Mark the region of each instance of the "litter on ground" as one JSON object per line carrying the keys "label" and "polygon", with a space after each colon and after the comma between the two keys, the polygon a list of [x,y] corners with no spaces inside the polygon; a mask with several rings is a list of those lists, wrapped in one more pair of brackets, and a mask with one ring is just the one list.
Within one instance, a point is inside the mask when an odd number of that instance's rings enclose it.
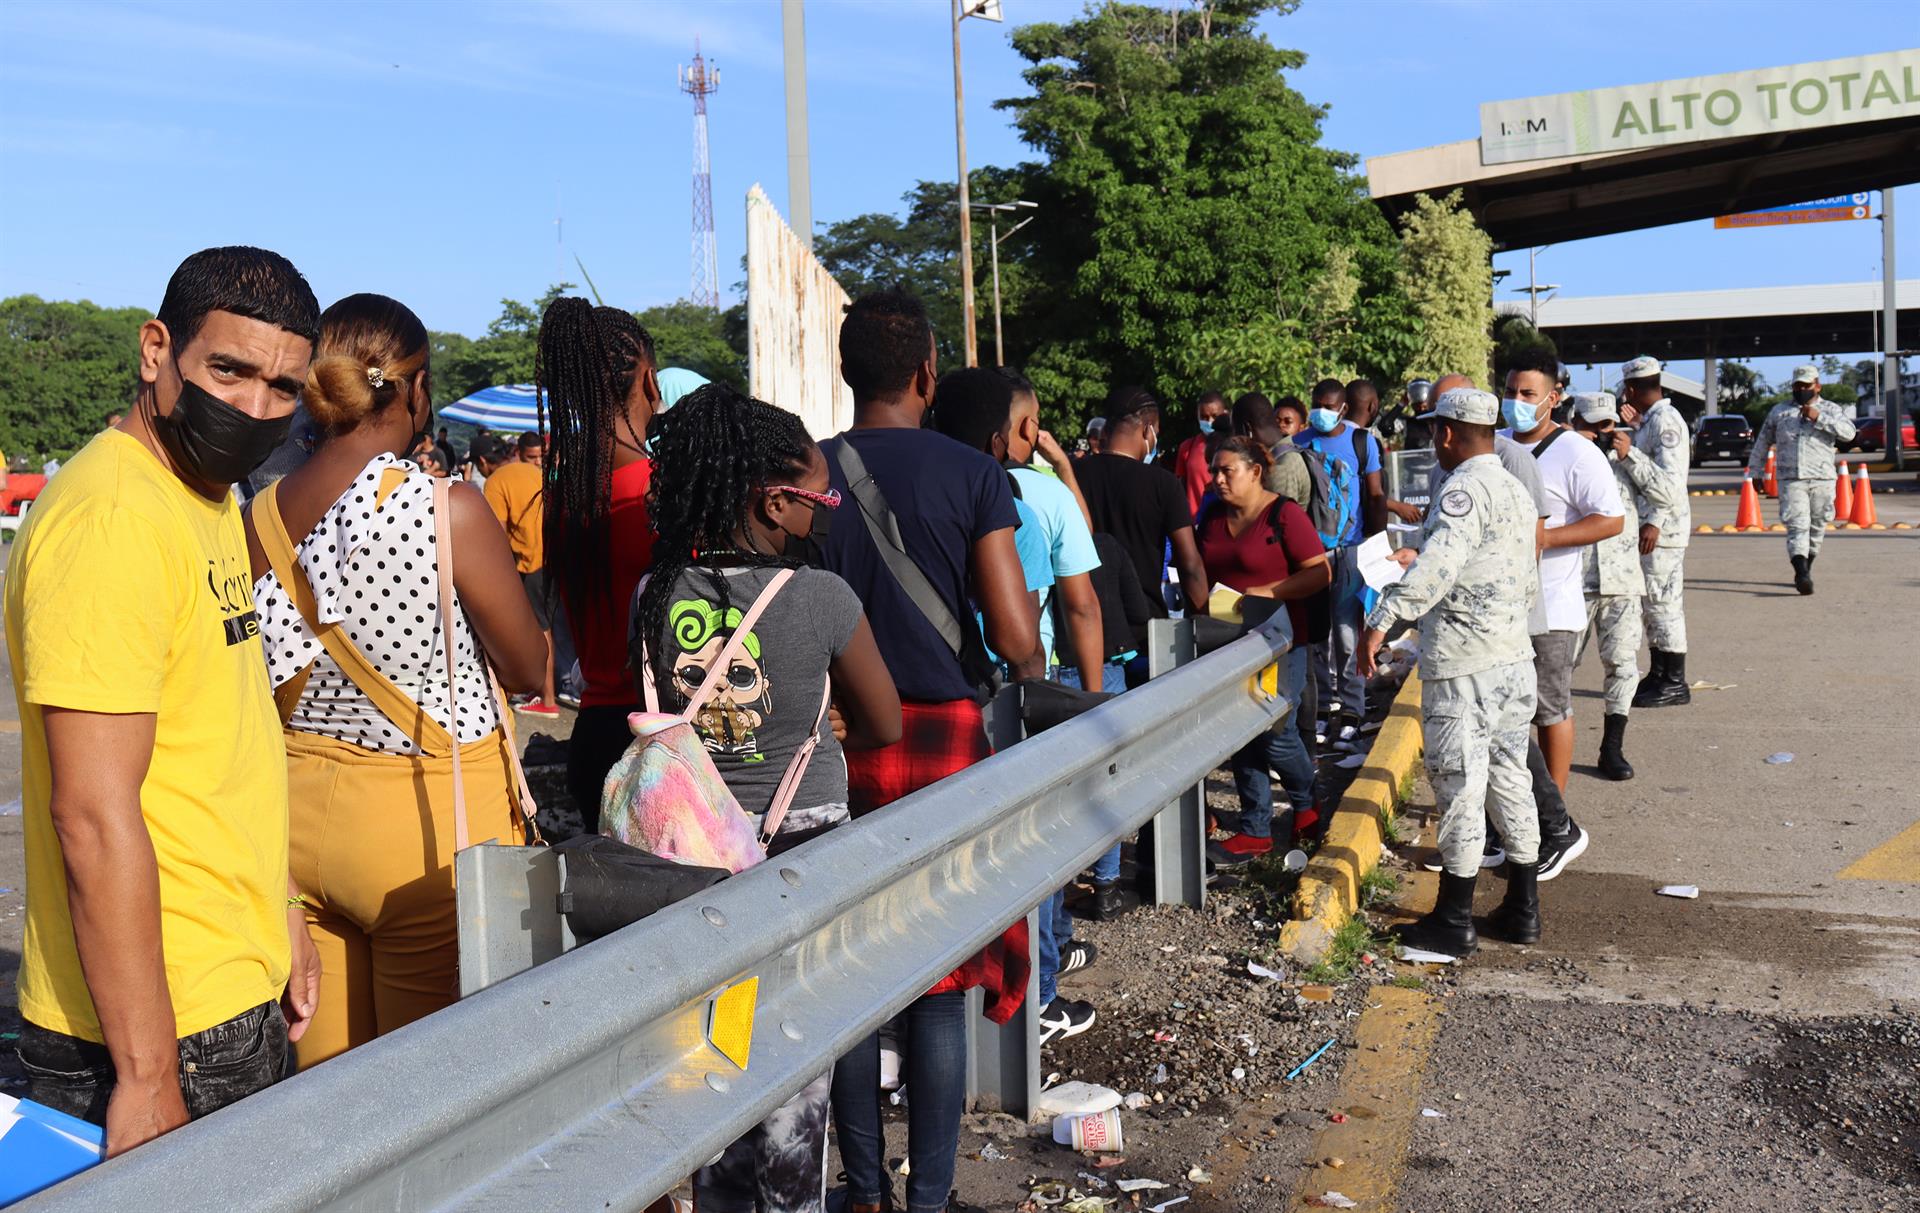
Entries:
{"label": "litter on ground", "polygon": [[1772,765],[1781,765],[1793,762],[1795,755],[1790,752],[1776,752],[1765,759],[1766,763]]}
{"label": "litter on ground", "polygon": [[1699,895],[1699,887],[1690,885],[1667,885],[1656,890],[1657,895],[1683,899],[1697,899]]}

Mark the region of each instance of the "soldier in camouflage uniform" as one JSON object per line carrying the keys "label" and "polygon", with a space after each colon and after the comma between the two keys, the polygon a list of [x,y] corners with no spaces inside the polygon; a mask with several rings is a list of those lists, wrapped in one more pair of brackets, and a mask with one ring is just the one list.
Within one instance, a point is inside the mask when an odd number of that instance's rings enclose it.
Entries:
{"label": "soldier in camouflage uniform", "polygon": [[1685,664],[1687,645],[1683,603],[1684,559],[1691,532],[1690,504],[1687,492],[1691,440],[1686,422],[1665,395],[1660,361],[1644,355],[1623,366],[1624,393],[1618,404],[1622,420],[1635,427],[1633,443],[1670,481],[1676,506],[1641,513],[1639,552],[1646,584],[1642,615],[1651,655],[1651,668],[1630,703],[1634,707],[1670,706],[1691,702]]}
{"label": "soldier in camouflage uniform", "polygon": [[1776,470],[1779,517],[1787,529],[1787,543],[1796,589],[1803,595],[1813,594],[1812,565],[1819,552],[1826,527],[1833,519],[1836,483],[1835,458],[1837,445],[1853,439],[1856,426],[1833,404],[1822,399],[1817,368],[1804,364],[1793,369],[1793,401],[1773,407],[1756,435],[1749,461],[1749,476],[1759,477],[1769,447],[1777,448]]}
{"label": "soldier in camouflage uniform", "polygon": [[1377,650],[1394,624],[1418,619],[1421,644],[1422,720],[1426,765],[1441,814],[1439,845],[1444,865],[1436,909],[1400,932],[1405,943],[1461,956],[1477,946],[1470,912],[1490,810],[1504,838],[1510,874],[1505,900],[1488,921],[1496,935],[1517,942],[1535,942],[1540,933],[1537,875],[1539,831],[1527,757],[1536,686],[1527,618],[1538,587],[1534,542],[1537,508],[1524,487],[1502,468],[1493,448],[1500,401],[1490,393],[1461,387],[1442,394],[1434,414],[1435,457],[1451,472],[1425,518],[1423,546],[1400,581],[1386,588],[1370,615],[1357,659],[1363,677],[1372,676]]}
{"label": "soldier in camouflage uniform", "polygon": [[1674,509],[1675,491],[1670,480],[1618,424],[1617,402],[1611,392],[1576,393],[1573,398],[1573,428],[1595,441],[1608,456],[1627,515],[1621,532],[1586,549],[1585,589],[1590,630],[1583,632],[1575,659],[1578,663],[1590,635],[1597,635],[1605,677],[1604,733],[1597,765],[1602,776],[1615,781],[1633,779],[1634,772],[1623,753],[1624,735],[1638,677],[1637,656],[1642,636],[1642,600],[1646,583],[1639,556],[1639,519]]}

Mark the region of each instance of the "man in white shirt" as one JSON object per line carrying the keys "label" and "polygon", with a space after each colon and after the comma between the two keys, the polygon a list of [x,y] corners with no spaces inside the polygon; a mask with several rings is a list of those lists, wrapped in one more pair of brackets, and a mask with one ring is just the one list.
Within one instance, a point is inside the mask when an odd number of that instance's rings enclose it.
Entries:
{"label": "man in white shirt", "polygon": [[1539,744],[1554,782],[1564,793],[1571,764],[1574,736],[1571,702],[1571,680],[1578,640],[1586,628],[1583,548],[1620,533],[1624,526],[1624,512],[1613,470],[1594,444],[1556,425],[1550,416],[1560,397],[1557,359],[1526,354],[1508,371],[1502,411],[1514,440],[1532,449],[1549,505],[1540,564],[1541,595],[1536,601],[1534,642],[1537,689],[1536,724]]}

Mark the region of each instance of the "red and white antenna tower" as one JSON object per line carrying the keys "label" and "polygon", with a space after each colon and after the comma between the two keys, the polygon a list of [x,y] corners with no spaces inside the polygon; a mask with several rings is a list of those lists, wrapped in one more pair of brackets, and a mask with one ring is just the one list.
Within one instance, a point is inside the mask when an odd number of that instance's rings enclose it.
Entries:
{"label": "red and white antenna tower", "polygon": [[678,72],[679,88],[693,97],[694,113],[691,298],[695,304],[717,308],[719,304],[717,285],[717,252],[714,229],[707,117],[707,96],[719,89],[720,71],[706,62],[701,53],[696,38],[696,53],[690,67],[682,66]]}

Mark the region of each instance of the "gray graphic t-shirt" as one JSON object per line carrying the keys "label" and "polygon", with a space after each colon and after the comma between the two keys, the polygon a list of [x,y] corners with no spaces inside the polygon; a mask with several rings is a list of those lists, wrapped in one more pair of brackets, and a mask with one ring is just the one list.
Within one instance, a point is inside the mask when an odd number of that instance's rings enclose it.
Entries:
{"label": "gray graphic t-shirt", "polygon": [[[831,664],[851,640],[861,614],[861,604],[849,586],[833,573],[801,567],[765,610],[744,643],[736,651],[726,676],[692,721],[716,767],[743,809],[757,819],[766,812],[794,755],[812,728],[819,728],[820,739],[781,828],[782,834],[832,823],[847,816],[847,781],[844,753],[820,711]],[[726,569],[724,607],[715,576],[698,568],[679,575],[670,600],[665,634],[656,639],[672,673],[659,688],[661,711],[680,712],[705,678],[741,618],[777,570],[766,568]],[[636,672],[643,658],[636,642],[629,656]]]}

